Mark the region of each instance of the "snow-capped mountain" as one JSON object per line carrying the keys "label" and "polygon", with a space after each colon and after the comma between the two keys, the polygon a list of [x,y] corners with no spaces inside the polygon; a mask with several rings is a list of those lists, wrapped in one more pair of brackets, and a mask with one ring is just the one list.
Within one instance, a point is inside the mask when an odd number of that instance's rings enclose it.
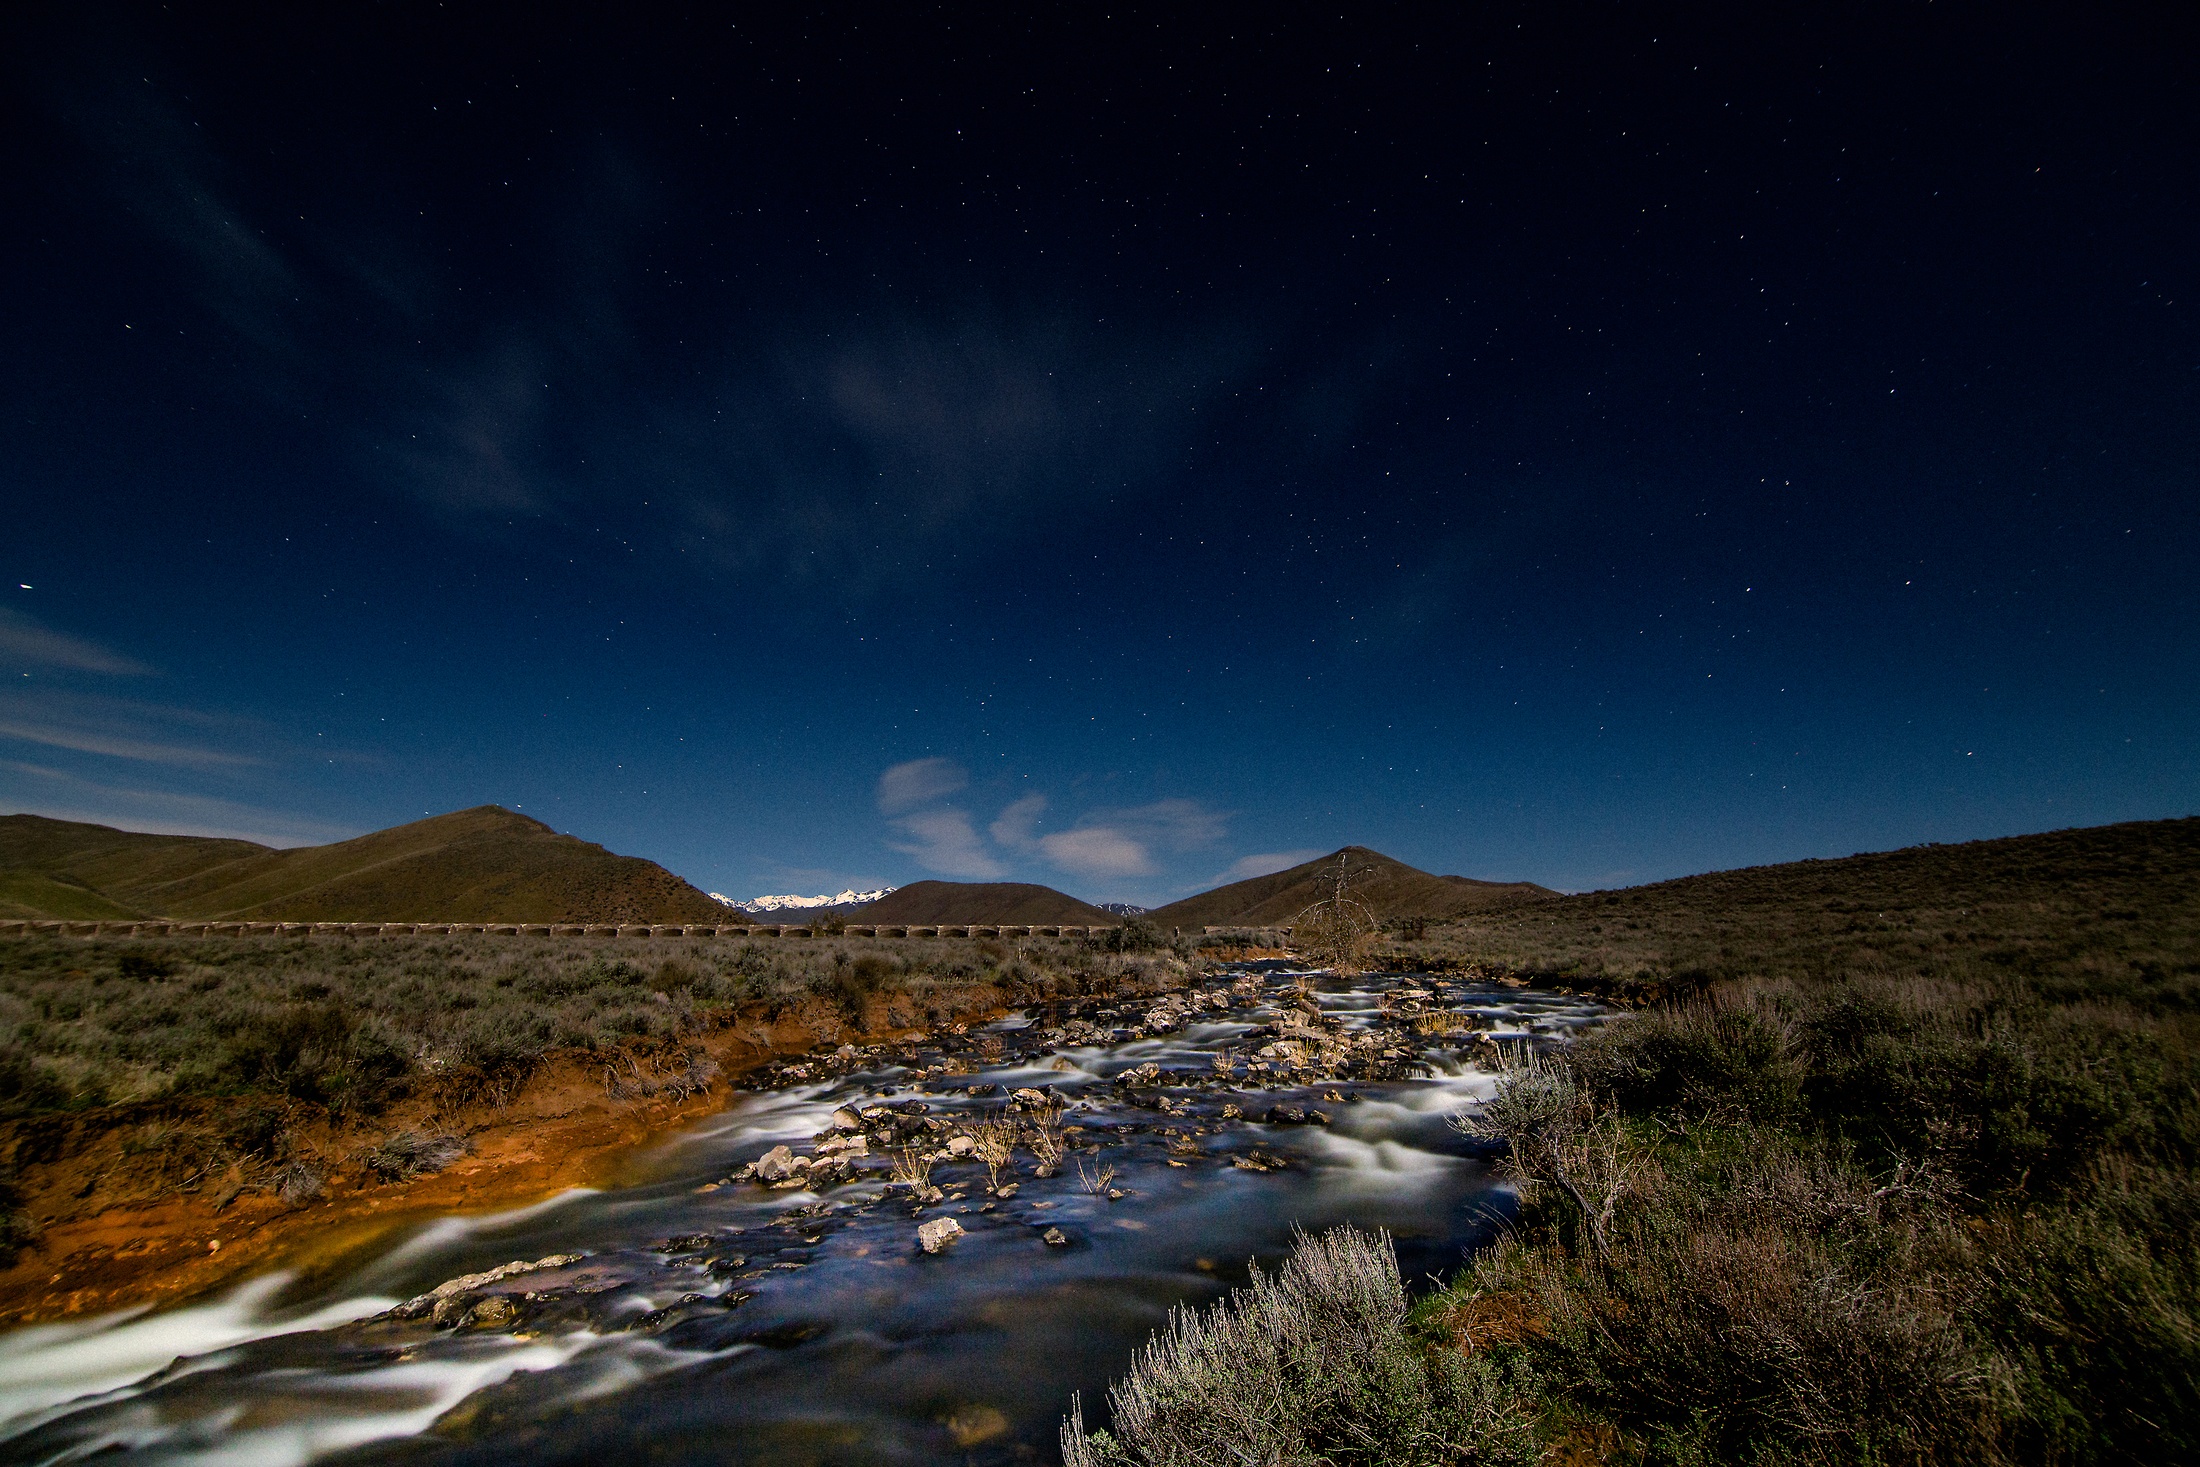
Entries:
{"label": "snow-capped mountain", "polygon": [[1145,907],[1128,903],[1111,902],[1098,904],[1102,909],[1119,916],[1130,917],[1144,915],[1149,909]]}
{"label": "snow-capped mountain", "polygon": [[740,901],[716,892],[707,893],[713,900],[753,915],[778,911],[851,906],[872,903],[882,898],[897,888],[883,888],[862,892],[849,890],[833,895],[804,896],[800,895],[767,895]]}

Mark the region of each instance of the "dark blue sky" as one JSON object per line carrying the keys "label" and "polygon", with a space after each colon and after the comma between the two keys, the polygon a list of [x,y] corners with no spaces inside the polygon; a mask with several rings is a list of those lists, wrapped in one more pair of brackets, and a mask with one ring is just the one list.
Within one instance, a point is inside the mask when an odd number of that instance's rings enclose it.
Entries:
{"label": "dark blue sky", "polygon": [[1584,888],[1749,863],[2200,810],[2200,656],[2195,49],[2178,13],[1942,5],[1828,8],[1275,11],[1246,24],[1160,9],[735,12],[381,5],[333,22],[319,8],[17,6],[6,19],[0,388],[0,808],[298,844],[494,800],[737,896],[948,876],[1038,879],[1095,899],[1161,899],[1356,840],[1431,869]]}

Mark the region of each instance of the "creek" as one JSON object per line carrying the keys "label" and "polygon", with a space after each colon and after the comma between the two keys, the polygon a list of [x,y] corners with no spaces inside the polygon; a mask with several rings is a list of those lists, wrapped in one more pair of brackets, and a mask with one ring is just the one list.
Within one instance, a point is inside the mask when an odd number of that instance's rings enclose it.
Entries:
{"label": "creek", "polygon": [[[0,1338],[0,1461],[60,1463],[112,1452],[159,1463],[564,1463],[984,1464],[1057,1461],[1056,1428],[1074,1390],[1104,1420],[1104,1390],[1174,1305],[1207,1303],[1288,1252],[1294,1232],[1351,1223],[1392,1233],[1409,1284],[1447,1274],[1509,1217],[1513,1201],[1476,1145],[1445,1120],[1490,1092],[1494,1041],[1551,1042],[1603,1015],[1591,1001],[1527,988],[1398,975],[1343,980],[1266,963],[1243,966],[1166,1000],[1068,1002],[975,1030],[773,1067],[774,1084],[669,1137],[643,1159],[643,1181],[611,1191],[575,1190],[514,1213],[437,1219],[303,1283],[274,1274],[206,1304],[18,1330]],[[1068,1153],[1050,1176],[1026,1144],[990,1195],[983,1163],[958,1157],[932,1165],[929,1203],[891,1180],[894,1155],[939,1155],[954,1134],[987,1119],[1033,1125],[1055,1107]],[[771,1187],[742,1171],[780,1145],[803,1157],[851,1152],[868,1151],[826,1181],[796,1170]],[[450,1291],[439,1309],[423,1298],[443,1283],[515,1262],[545,1265]],[[963,1230],[935,1256],[918,1247],[918,1225],[947,1217]]]}

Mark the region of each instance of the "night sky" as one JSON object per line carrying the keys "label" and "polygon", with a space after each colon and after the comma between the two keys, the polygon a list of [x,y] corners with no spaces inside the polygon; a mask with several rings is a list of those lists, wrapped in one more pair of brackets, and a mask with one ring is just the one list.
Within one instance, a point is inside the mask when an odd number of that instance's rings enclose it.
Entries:
{"label": "night sky", "polygon": [[298,845],[496,801],[738,897],[944,878],[1040,880],[1094,900],[1158,901],[1357,841],[1432,870],[1590,889],[1706,869],[2200,811],[2200,364],[2196,50],[2185,12],[1993,6],[1358,8],[1205,20],[1172,7],[921,8],[440,6],[22,6],[0,19],[6,292],[0,296],[0,809]]}

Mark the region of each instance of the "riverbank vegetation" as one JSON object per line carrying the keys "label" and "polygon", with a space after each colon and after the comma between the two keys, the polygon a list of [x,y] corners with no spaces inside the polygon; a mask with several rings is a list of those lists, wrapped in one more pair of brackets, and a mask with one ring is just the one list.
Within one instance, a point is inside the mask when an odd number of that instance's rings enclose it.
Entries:
{"label": "riverbank vegetation", "polygon": [[[1504,1393],[1478,1402],[1481,1433],[1450,1461],[1514,1461],[1529,1422],[1546,1461],[1665,1464],[2154,1463],[2200,1457],[2200,827],[2189,819],[1766,868],[1522,905],[1413,931],[1392,927],[1384,967],[1509,975],[1609,996],[1634,1008],[1570,1047],[1506,1057],[1497,1097],[1459,1122],[1502,1146],[1522,1207],[1503,1237],[1396,1328],[1426,1351],[1430,1371],[1462,1371]],[[1124,1403],[1201,1400],[1210,1371],[1187,1342],[1224,1331],[1221,1316],[1194,1332],[1180,1320],[1133,1371]],[[1279,1363],[1234,1392],[1314,1412],[1310,1440],[1355,1421]],[[1192,1460],[1151,1433],[1136,1410],[1093,1460],[1152,1463]],[[1255,1451],[1256,1439],[1209,1434],[1206,1445]],[[1219,1432],[1235,1417],[1217,1405],[1207,1422]]]}

